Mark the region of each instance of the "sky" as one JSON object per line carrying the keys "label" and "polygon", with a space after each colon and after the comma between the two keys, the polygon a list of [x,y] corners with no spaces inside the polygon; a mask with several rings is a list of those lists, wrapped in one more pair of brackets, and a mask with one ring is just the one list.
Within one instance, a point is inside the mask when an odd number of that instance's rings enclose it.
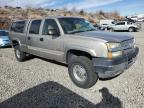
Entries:
{"label": "sky", "polygon": [[144,15],[144,0],[0,0],[0,6],[8,5],[13,6],[20,6],[24,8],[27,7],[35,7],[50,8],[57,9],[66,7],[64,8],[67,8],[69,10],[74,8],[78,10],[84,9],[85,11],[90,12],[94,12],[99,10],[103,10],[107,12],[112,11],[118,11],[121,15],[125,16],[137,14],[143,13]]}

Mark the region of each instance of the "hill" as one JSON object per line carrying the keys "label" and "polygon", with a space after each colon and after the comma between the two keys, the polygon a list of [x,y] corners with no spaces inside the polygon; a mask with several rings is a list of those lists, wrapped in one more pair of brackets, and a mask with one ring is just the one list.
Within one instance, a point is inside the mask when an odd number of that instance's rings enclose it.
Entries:
{"label": "hill", "polygon": [[100,19],[115,19],[117,20],[122,18],[117,11],[111,12],[105,12],[101,11],[101,10],[94,13],[88,13],[83,10],[77,11],[76,9],[68,10],[66,8],[60,9],[51,9],[35,8],[31,8],[29,7],[25,9],[23,9],[20,7],[13,7],[5,6],[4,8],[0,8],[0,29],[7,29],[12,21],[18,19],[28,19],[37,18],[35,19],[51,16],[75,16],[84,18],[88,20],[93,23],[98,23]]}

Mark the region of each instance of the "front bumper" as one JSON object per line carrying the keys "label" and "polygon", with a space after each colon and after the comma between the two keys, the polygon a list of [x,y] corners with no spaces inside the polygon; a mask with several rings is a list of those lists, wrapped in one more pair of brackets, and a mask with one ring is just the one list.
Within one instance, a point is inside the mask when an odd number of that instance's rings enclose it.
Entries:
{"label": "front bumper", "polygon": [[130,52],[129,52],[125,54],[121,57],[114,59],[110,60],[105,58],[93,58],[93,65],[95,69],[96,73],[98,73],[99,77],[102,78],[110,78],[118,75],[122,73],[123,72],[135,63],[139,50],[139,49],[137,46],[135,49]]}

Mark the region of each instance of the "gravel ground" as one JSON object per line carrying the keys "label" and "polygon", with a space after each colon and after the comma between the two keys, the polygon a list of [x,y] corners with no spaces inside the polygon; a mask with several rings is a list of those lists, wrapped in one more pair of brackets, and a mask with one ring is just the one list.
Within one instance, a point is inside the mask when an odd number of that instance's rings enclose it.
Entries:
{"label": "gravel ground", "polygon": [[22,63],[17,62],[15,58],[13,48],[8,48],[0,49],[0,108],[144,108],[144,51],[143,53],[144,47],[144,32],[133,33],[136,39],[138,47],[140,48],[140,51],[137,62],[129,69],[119,76],[113,79],[104,81],[99,80],[96,85],[89,89],[83,89],[79,88],[73,84],[69,77],[68,72],[67,66],[51,61],[39,58],[34,58]]}

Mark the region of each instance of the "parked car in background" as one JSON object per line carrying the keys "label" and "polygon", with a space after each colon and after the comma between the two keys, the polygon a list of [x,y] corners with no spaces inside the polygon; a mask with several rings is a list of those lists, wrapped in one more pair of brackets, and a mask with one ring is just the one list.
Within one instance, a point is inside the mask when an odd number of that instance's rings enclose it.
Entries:
{"label": "parked car in background", "polygon": [[138,17],[137,16],[133,16],[129,18],[135,21],[139,20],[138,19]]}
{"label": "parked car in background", "polygon": [[100,25],[96,24],[92,25],[97,29],[95,30],[100,30],[100,31],[104,30]]}
{"label": "parked car in background", "polygon": [[127,17],[123,20],[121,21],[127,21],[133,23],[137,22],[136,21],[130,18]]}
{"label": "parked car in background", "polygon": [[100,25],[101,29],[105,30],[110,29],[108,28],[116,23],[115,20],[110,19],[108,20],[100,20]]}
{"label": "parked car in background", "polygon": [[10,40],[8,34],[9,33],[5,30],[0,30],[0,47],[3,47],[10,46]]}
{"label": "parked car in background", "polygon": [[140,22],[144,22],[144,17],[142,18],[138,18],[138,20],[136,21]]}
{"label": "parked car in background", "polygon": [[135,21],[136,22],[143,22],[144,20],[144,14],[138,14],[133,16],[129,16],[126,18],[129,18]]}
{"label": "parked car in background", "polygon": [[133,23],[126,21],[123,21],[119,22],[115,24],[110,26],[110,31],[125,31],[134,32],[140,29],[141,28],[137,25]]}

